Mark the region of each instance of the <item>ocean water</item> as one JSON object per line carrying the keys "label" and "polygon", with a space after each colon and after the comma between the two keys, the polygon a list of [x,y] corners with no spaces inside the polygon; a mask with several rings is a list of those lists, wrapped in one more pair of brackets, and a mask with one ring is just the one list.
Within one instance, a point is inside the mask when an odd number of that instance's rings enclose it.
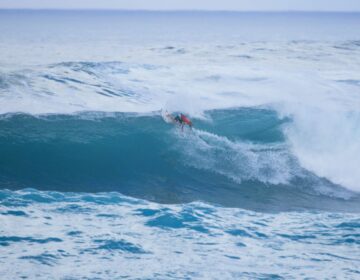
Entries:
{"label": "ocean water", "polygon": [[[360,13],[259,13],[197,12],[20,11],[0,11],[0,275],[6,279],[354,279],[360,278],[360,27]],[[160,113],[165,109],[171,112],[183,112],[193,120],[194,129],[180,129],[163,121]]]}

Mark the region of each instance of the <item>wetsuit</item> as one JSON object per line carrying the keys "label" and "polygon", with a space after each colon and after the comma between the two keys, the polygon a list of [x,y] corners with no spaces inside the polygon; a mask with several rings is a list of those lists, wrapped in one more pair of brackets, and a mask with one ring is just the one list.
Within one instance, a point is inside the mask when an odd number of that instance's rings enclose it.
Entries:
{"label": "wetsuit", "polygon": [[183,120],[180,115],[177,115],[174,119],[175,121],[182,125],[183,124]]}
{"label": "wetsuit", "polygon": [[180,116],[181,120],[181,123],[184,124],[184,123],[190,126],[191,128],[192,124],[192,123],[185,115],[181,114]]}

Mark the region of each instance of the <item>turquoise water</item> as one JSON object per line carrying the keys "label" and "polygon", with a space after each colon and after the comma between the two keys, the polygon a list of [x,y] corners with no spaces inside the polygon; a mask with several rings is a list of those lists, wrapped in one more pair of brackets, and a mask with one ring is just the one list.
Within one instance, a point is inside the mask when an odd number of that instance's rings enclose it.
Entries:
{"label": "turquoise water", "polygon": [[22,114],[8,115],[1,120],[0,149],[2,156],[0,162],[1,184],[13,190],[31,187],[44,190],[79,192],[93,192],[116,191],[126,195],[162,203],[186,203],[198,200],[232,207],[240,207],[253,210],[340,209],[344,211],[359,211],[359,196],[350,192],[343,188],[302,168],[289,149],[282,131],[283,127],[291,123],[291,119],[279,119],[275,112],[268,110],[256,108],[205,112],[208,119],[194,120],[197,128],[181,130],[164,122],[158,114],[151,115],[91,113],[85,113],[78,115],[53,115],[38,117]]}
{"label": "turquoise water", "polygon": [[[222,13],[191,12],[187,13],[128,12],[0,11],[0,273],[7,279],[324,279],[355,279],[359,277],[360,249],[360,197],[359,193],[360,139],[360,50],[359,15],[355,13]],[[174,113],[183,112],[192,119],[195,128],[182,130],[162,120],[162,109]]]}

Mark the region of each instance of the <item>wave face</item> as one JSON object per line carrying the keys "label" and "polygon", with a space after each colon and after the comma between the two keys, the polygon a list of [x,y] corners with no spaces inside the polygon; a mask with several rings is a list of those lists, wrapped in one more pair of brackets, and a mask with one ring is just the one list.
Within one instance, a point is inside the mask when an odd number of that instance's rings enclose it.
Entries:
{"label": "wave face", "polygon": [[[356,13],[220,13],[191,12],[187,13],[131,12],[0,11],[0,273],[7,279],[29,278],[34,279],[290,279],[312,278],[327,279],[359,279],[360,147],[360,16]],[[193,130],[179,128],[162,120],[161,109],[188,114],[195,124]]]}
{"label": "wave face", "polygon": [[[85,113],[78,115],[56,115],[37,117],[22,114],[8,115],[1,119],[0,148],[2,156],[0,160],[1,185],[10,189],[33,187],[37,189],[78,192],[93,192],[116,191],[135,197],[148,199],[163,203],[181,203],[200,200],[227,206],[243,207],[255,210],[286,210],[306,208],[331,209],[335,207],[349,211],[359,210],[359,197],[326,180],[302,168],[286,142],[281,128],[291,120],[278,119],[276,112],[263,109],[239,109],[207,112],[208,119],[196,121],[196,128],[182,130],[164,122],[159,115]],[[286,203],[289,196],[292,204]],[[322,202],[314,204],[320,198]]]}

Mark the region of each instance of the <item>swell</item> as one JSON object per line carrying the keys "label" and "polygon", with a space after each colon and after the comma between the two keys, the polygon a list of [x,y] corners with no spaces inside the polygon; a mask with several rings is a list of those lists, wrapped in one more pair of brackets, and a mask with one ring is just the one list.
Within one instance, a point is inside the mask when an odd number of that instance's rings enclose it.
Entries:
{"label": "swell", "polygon": [[1,188],[13,189],[32,188],[65,192],[99,192],[116,191],[131,196],[163,203],[184,203],[197,200],[218,204],[260,210],[285,210],[309,208],[354,211],[359,208],[359,197],[304,169],[300,166],[287,145],[282,130],[283,125],[291,121],[278,118],[275,112],[263,109],[238,109],[240,110],[212,111],[207,112],[208,120],[195,120],[196,129],[182,131],[171,125],[164,123],[158,114],[144,115],[117,113],[86,113],[75,115],[50,115],[37,117],[23,114],[3,115],[0,121],[0,184]]}

